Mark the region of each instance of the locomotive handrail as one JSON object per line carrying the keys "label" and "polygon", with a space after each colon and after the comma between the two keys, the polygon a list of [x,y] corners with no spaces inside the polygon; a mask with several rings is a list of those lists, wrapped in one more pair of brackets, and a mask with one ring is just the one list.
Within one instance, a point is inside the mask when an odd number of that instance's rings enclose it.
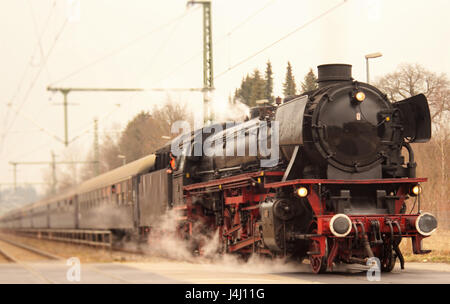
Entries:
{"label": "locomotive handrail", "polygon": [[208,182],[197,183],[189,185],[184,186],[183,189],[188,191],[198,189],[216,186],[239,182],[244,181],[251,181],[251,179],[256,177],[271,176],[283,176],[284,172],[280,171],[255,171],[257,172],[246,173],[235,176],[232,176],[215,180],[207,181]]}

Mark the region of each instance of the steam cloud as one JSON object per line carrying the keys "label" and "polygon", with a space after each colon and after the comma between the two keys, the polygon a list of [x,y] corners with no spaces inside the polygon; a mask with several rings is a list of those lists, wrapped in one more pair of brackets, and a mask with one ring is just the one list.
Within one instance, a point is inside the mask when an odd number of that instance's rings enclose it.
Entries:
{"label": "steam cloud", "polygon": [[220,97],[226,95],[219,95],[219,93],[212,98],[211,105],[211,109],[213,113],[215,122],[219,122],[232,121],[241,122],[245,120],[246,118],[250,116],[250,108],[245,104],[237,100],[232,103],[226,98]]}
{"label": "steam cloud", "polygon": [[[245,261],[236,254],[223,254],[219,252],[221,247],[220,240],[219,231],[204,233],[205,229],[200,223],[194,223],[192,228],[193,230],[194,239],[190,241],[184,240],[177,235],[177,223],[176,219],[179,215],[174,211],[169,211],[161,220],[159,227],[151,232],[147,246],[144,250],[148,254],[189,263],[213,265],[223,271],[238,271],[242,273],[264,273],[309,271],[308,265],[291,262],[289,262],[284,259],[272,259],[253,254],[249,259]],[[193,244],[201,244],[201,255],[193,254]]]}

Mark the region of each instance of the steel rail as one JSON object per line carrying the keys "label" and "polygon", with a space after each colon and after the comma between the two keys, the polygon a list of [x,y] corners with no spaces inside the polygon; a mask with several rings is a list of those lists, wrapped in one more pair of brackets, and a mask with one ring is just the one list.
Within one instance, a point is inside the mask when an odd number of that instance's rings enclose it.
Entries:
{"label": "steel rail", "polygon": [[[0,237],[0,241],[2,241],[16,247],[35,253],[39,255],[44,256],[53,260],[62,261],[67,260],[63,257],[62,257],[46,252],[36,248],[13,241]],[[32,267],[18,260],[9,254],[4,252],[0,250],[1,253],[8,259],[21,266],[30,272],[47,282],[55,284],[58,283],[47,278],[41,274]],[[114,279],[128,284],[133,283],[118,276],[100,270],[94,266],[90,265],[84,265],[84,267],[92,270],[98,273]]]}

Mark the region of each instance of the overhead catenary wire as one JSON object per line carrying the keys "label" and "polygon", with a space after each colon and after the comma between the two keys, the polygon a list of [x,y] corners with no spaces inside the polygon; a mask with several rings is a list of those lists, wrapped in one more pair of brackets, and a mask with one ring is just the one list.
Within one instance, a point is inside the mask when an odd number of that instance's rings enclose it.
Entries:
{"label": "overhead catenary wire", "polygon": [[23,153],[14,155],[9,157],[9,159],[24,159],[22,158],[29,156],[27,155],[33,154],[38,151],[49,146],[53,140],[54,139],[46,140],[44,144],[39,144],[38,146],[28,150]]}
{"label": "overhead catenary wire", "polygon": [[[41,132],[40,128],[37,129],[23,130],[10,131],[9,134],[19,134],[23,133],[26,134],[34,132]],[[0,133],[0,134],[4,134],[2,133],[4,132]]]}
{"label": "overhead catenary wire", "polygon": [[16,114],[13,118],[11,123],[7,126],[5,134],[2,138],[1,147],[2,149],[4,141],[9,131],[12,127],[21,110],[28,100],[29,95],[34,87],[42,71],[46,65],[50,56],[67,24],[68,20],[68,18],[66,18],[63,24],[55,37],[54,41],[44,58],[42,64],[40,68],[36,74],[26,92],[21,104],[19,106],[16,112]]}
{"label": "overhead catenary wire", "polygon": [[[43,144],[41,144],[36,147],[25,152],[25,153],[13,155],[10,159],[21,159],[40,150],[49,146],[53,139],[47,141]],[[72,137],[71,143],[83,136],[89,133],[91,126],[92,128],[93,122],[89,123],[84,125],[75,129],[75,130],[79,130],[83,129],[83,131],[81,132],[73,138]],[[105,120],[107,118],[120,108],[120,104],[119,103],[116,107],[109,112],[105,114],[105,115],[98,119],[98,122]]]}
{"label": "overhead catenary wire", "polygon": [[[42,44],[42,34],[38,32],[38,25],[36,17],[33,6],[31,2],[31,0],[28,0],[29,5],[33,22],[35,30],[36,37],[41,59],[44,58],[44,50]],[[50,80],[50,73],[48,69],[48,66],[45,66],[45,68],[47,75],[49,82]],[[32,61],[33,57],[33,55],[31,59]]]}
{"label": "overhead catenary wire", "polygon": [[[276,1],[277,0],[271,0],[262,7],[240,22],[235,26],[228,32],[216,41],[213,42],[213,48],[217,47],[221,42],[225,41],[225,39],[230,37],[232,34],[243,26],[249,21],[266,9]],[[158,83],[166,79],[171,76],[176,72],[186,65],[191,62],[203,53],[203,51],[199,51],[185,61],[181,64],[176,67],[162,77],[154,81],[154,83]]]}
{"label": "overhead catenary wire", "polygon": [[263,11],[275,2],[277,0],[270,0],[262,7],[246,18],[238,24],[231,29],[227,34],[228,35],[230,35],[238,29],[245,25],[248,22]]}
{"label": "overhead catenary wire", "polygon": [[338,8],[347,2],[347,0],[343,0],[343,1],[334,6],[317,16],[305,23],[296,28],[290,32],[261,49],[247,57],[236,63],[227,69],[219,73],[214,76],[215,79],[219,78],[234,69],[253,58],[282,41],[310,25],[319,20],[330,13]]}
{"label": "overhead catenary wire", "polygon": [[185,11],[184,13],[157,27],[131,40],[112,50],[98,58],[86,64],[53,82],[50,86],[52,86],[58,83],[68,79],[79,73],[96,65],[110,57],[117,54],[126,49],[139,42],[149,36],[173,24],[182,19],[195,9],[193,10]]}
{"label": "overhead catenary wire", "polygon": [[155,52],[152,57],[149,61],[143,72],[139,78],[138,81],[139,82],[141,81],[149,67],[151,67],[160,54],[166,47],[168,43],[171,39],[173,35],[178,28],[180,24],[181,19],[179,19],[177,23],[175,23],[172,29],[168,35],[167,36],[167,37],[160,46]]}
{"label": "overhead catenary wire", "polygon": [[[60,142],[64,142],[64,140],[60,138],[56,135],[46,129],[41,126],[33,119],[27,115],[23,113],[19,113],[19,112],[16,108],[15,112],[30,122],[39,129],[39,131],[43,132]],[[11,105],[10,107],[12,107]]]}
{"label": "overhead catenary wire", "polygon": [[[31,62],[29,62],[25,67],[22,73],[18,84],[9,101],[9,103],[11,106],[14,102],[23,85],[29,69],[31,65]],[[48,28],[49,22],[52,16],[56,6],[56,0],[55,0],[52,5],[52,6],[41,31],[39,35],[38,36],[38,41],[40,41]],[[8,106],[3,123],[5,129],[7,128],[10,110]],[[31,61],[34,56],[38,47],[37,45],[32,52],[30,56],[30,61]],[[2,138],[0,145],[0,149],[1,149],[4,138],[3,139],[3,135]],[[43,58],[42,54],[41,53],[41,58]],[[5,134],[7,133],[6,131]]]}
{"label": "overhead catenary wire", "polygon": [[[182,19],[179,19],[177,23],[174,26],[167,37],[157,50],[155,52],[147,65],[144,69],[143,73],[139,76],[138,82],[141,82],[143,77],[144,77],[149,67],[151,67],[154,62],[161,52],[166,46],[179,26]],[[130,101],[135,97],[138,92],[137,91],[132,94],[128,100]]]}
{"label": "overhead catenary wire", "polygon": [[[75,129],[77,130],[81,129],[85,129],[77,135],[72,138],[69,143],[71,143],[77,140],[81,137],[91,132],[91,128],[94,123],[92,122],[83,127]],[[119,109],[121,105],[120,104],[116,104],[116,107],[97,120],[99,122],[104,120],[110,116]]]}

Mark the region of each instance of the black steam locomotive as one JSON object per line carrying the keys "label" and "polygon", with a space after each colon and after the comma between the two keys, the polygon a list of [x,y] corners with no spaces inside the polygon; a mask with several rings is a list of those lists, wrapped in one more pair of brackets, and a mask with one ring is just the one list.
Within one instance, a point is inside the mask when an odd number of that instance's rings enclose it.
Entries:
{"label": "black steam locomotive", "polygon": [[[420,183],[427,179],[416,177],[416,165],[410,142],[427,142],[431,136],[431,123],[427,99],[421,94],[392,104],[376,87],[352,80],[350,65],[332,64],[318,66],[319,89],[285,99],[283,103],[263,106],[255,110],[248,121],[236,125],[218,124],[184,134],[152,155],[87,181],[65,193],[8,214],[0,219],[1,227],[34,229],[41,228],[110,229],[117,235],[138,235],[141,240],[158,227],[162,216],[170,210],[177,213],[176,228],[180,237],[191,240],[195,249],[201,253],[204,244],[195,237],[199,234],[208,234],[219,231],[220,250],[225,253],[238,253],[245,256],[256,254],[291,257],[300,260],[308,258],[313,271],[317,273],[332,269],[334,263],[367,263],[369,258],[378,257],[382,271],[391,271],[398,256],[403,269],[404,262],[399,247],[402,238],[411,237],[414,253],[421,254],[430,252],[422,249],[421,240],[433,233],[437,226],[436,217],[423,212],[407,213],[407,198],[421,196]],[[55,211],[62,201],[68,205],[64,214]],[[404,147],[409,156],[406,162],[402,153]]]}

